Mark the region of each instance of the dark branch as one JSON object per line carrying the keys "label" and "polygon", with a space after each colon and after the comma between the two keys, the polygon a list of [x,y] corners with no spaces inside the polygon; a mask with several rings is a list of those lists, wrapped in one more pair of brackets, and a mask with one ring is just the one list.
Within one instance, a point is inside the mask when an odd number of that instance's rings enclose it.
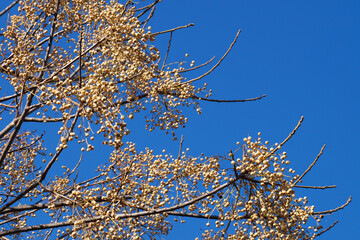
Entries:
{"label": "dark branch", "polygon": [[12,9],[10,8],[13,8],[19,1],[20,0],[16,0],[14,1],[3,10],[0,12],[0,17],[4,15],[6,13]]}
{"label": "dark branch", "polygon": [[254,101],[264,98],[266,95],[265,94],[259,97],[247,99],[231,100],[225,100],[211,99],[199,97],[194,96],[193,98],[205,101],[221,103],[230,103],[243,102]]}

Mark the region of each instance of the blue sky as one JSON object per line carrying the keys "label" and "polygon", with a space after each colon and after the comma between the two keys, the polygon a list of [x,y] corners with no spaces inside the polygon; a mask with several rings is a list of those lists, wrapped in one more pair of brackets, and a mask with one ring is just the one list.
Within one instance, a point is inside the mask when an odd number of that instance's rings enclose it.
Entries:
{"label": "blue sky", "polygon": [[[229,104],[201,103],[202,112],[201,116],[189,111],[189,122],[184,130],[177,131],[177,136],[184,135],[184,146],[190,148],[190,153],[196,156],[202,152],[208,155],[224,155],[234,148],[236,142],[250,135],[254,136],[261,130],[264,139],[274,142],[281,142],[296,125],[301,116],[305,118],[302,126],[293,138],[283,148],[288,154],[291,165],[298,173],[302,173],[317,155],[323,144],[326,144],[325,152],[315,167],[304,179],[304,184],[313,185],[337,185],[337,189],[301,191],[319,211],[334,208],[346,202],[349,195],[353,197],[352,203],[342,211],[327,218],[322,222],[326,225],[331,225],[335,220],[339,220],[338,224],[320,239],[352,239],[356,236],[360,221],[356,213],[360,212],[358,179],[360,166],[358,151],[360,128],[359,72],[360,62],[360,1],[353,0],[343,1],[322,0],[312,1],[254,1],[230,0],[223,3],[214,0],[198,1],[185,0],[179,1],[164,0],[158,6],[151,24],[153,31],[159,31],[194,22],[194,27],[174,32],[169,61],[183,60],[185,53],[189,53],[189,59],[201,64],[214,56],[219,59],[232,41],[238,29],[242,30],[236,45],[221,65],[210,75],[203,80],[213,91],[213,98],[224,99],[243,99],[260,96],[266,93],[266,98],[256,102]],[[130,125],[131,134],[127,140],[137,142],[139,148],[147,146],[159,151],[164,148],[176,153],[179,142],[173,142],[170,137],[159,131],[149,133],[144,130],[144,119],[136,118]],[[197,234],[199,228],[204,228],[205,222],[194,220],[181,225],[174,225],[174,231],[165,239],[193,239]],[[166,50],[169,35],[163,35],[157,41],[161,49]],[[103,153],[94,151],[93,158],[101,158]],[[0,5],[1,9],[11,1],[1,1]],[[209,68],[197,71],[198,75]]]}
{"label": "blue sky", "polygon": [[[324,191],[316,190],[302,192],[318,210],[331,209],[344,203],[351,194],[353,198],[352,203],[344,210],[327,218],[324,223],[329,225],[336,220],[340,220],[334,229],[319,239],[352,239],[356,236],[360,220],[354,213],[360,213],[358,180],[360,167],[358,154],[360,127],[360,102],[359,98],[360,62],[360,1],[321,1],[252,1],[234,0],[223,2],[213,0],[201,1],[181,0],[183,1],[163,1],[158,7],[152,25],[154,30],[161,30],[194,22],[194,27],[174,33],[171,54],[172,60],[182,58],[185,53],[189,53],[189,59],[201,63],[216,55],[218,60],[227,49],[239,27],[242,31],[236,45],[220,67],[204,80],[214,92],[213,97],[221,99],[249,98],[267,94],[266,98],[257,102],[229,104],[202,103],[203,115],[191,115],[189,123],[182,133],[184,137],[184,144],[190,148],[193,153],[224,154],[235,147],[235,142],[249,135],[254,136],[258,131],[262,132],[263,138],[275,142],[283,140],[297,123],[301,116],[305,116],[303,125],[293,138],[284,148],[287,152],[293,168],[301,174],[314,159],[324,143],[327,147],[322,157],[314,168],[304,179],[304,184],[315,185],[337,185],[336,189]],[[186,239],[194,236],[194,232],[203,225],[192,221],[180,226],[175,226],[174,232],[166,239]],[[162,45],[166,45],[168,39],[164,38]]]}

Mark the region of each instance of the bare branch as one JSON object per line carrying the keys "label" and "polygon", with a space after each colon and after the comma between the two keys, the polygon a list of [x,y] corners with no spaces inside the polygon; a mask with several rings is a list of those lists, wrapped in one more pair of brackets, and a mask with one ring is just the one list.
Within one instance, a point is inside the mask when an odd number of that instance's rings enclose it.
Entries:
{"label": "bare branch", "polygon": [[154,2],[146,6],[139,8],[135,10],[136,12],[144,10],[141,14],[141,15],[136,16],[139,18],[140,17],[148,11],[162,0],[155,0]]}
{"label": "bare branch", "polygon": [[[41,105],[42,104],[38,104],[36,105],[32,105],[28,107],[25,107],[24,114],[24,116],[17,117],[12,120],[0,133],[0,139],[1,139],[14,128],[18,124],[22,124],[22,122],[24,122],[26,116],[27,116],[38,109]],[[34,95],[30,95],[31,99],[32,101],[32,96]],[[31,104],[30,102],[29,104]],[[25,118],[22,118],[23,117]]]}
{"label": "bare branch", "polygon": [[215,58],[215,56],[213,57],[208,61],[200,65],[196,66],[192,68],[180,70],[179,73],[182,73],[192,71],[200,68],[207,65],[212,62]]}
{"label": "bare branch", "polygon": [[3,10],[0,12],[0,17],[4,15],[6,13],[12,9],[10,8],[13,8],[19,1],[20,0],[16,0],[14,1]]}
{"label": "bare branch", "polygon": [[[56,9],[54,16],[54,19],[51,28],[50,35],[47,48],[45,57],[44,64],[43,66],[45,67],[48,63],[49,57],[50,59],[50,54],[52,47],[55,31],[56,26],[57,22],[58,13],[60,4],[60,0],[57,0],[57,4]],[[41,79],[44,73],[43,71],[40,75],[39,79]]]}
{"label": "bare branch", "polygon": [[342,209],[348,205],[351,201],[352,197],[350,196],[345,204],[342,205],[334,209],[324,211],[314,212],[313,211],[312,215],[330,214],[336,212]]}
{"label": "bare branch", "polygon": [[207,72],[200,76],[193,79],[189,80],[183,83],[191,83],[195,81],[199,80],[208,75],[217,68],[231,50],[233,46],[236,42],[239,35],[241,31],[242,30],[238,30],[237,34],[236,34],[235,38],[226,52],[220,60]]}
{"label": "bare branch", "polygon": [[220,217],[216,215],[212,215],[208,216],[192,213],[188,213],[178,212],[170,211],[172,212],[166,212],[166,214],[174,216],[189,217],[193,218],[210,219],[219,220],[220,218]]}
{"label": "bare branch", "polygon": [[162,34],[170,32],[173,32],[177,30],[187,28],[195,25],[192,23],[189,24],[184,26],[180,26],[175,28],[163,31],[157,32],[152,34],[152,36],[156,36]]}
{"label": "bare branch", "polygon": [[177,159],[180,160],[182,150],[183,142],[183,136],[182,134],[180,142],[179,151]]}
{"label": "bare branch", "polygon": [[0,98],[0,102],[8,101],[9,100],[17,97],[21,95],[19,94],[14,94],[12,95],[11,95]]}
{"label": "bare branch", "polygon": [[164,60],[161,70],[161,72],[164,68],[166,63],[166,59],[167,60],[171,45],[172,38],[173,32],[171,32],[170,35],[169,41],[166,54]]}
{"label": "bare branch", "polygon": [[14,216],[14,217],[8,219],[1,222],[0,221],[0,225],[3,225],[9,222],[11,222],[15,220],[19,219],[23,217],[28,216],[36,212],[38,210],[31,210],[33,211],[26,212],[22,214]]}
{"label": "bare branch", "polygon": [[141,23],[140,25],[144,26],[143,27],[144,29],[146,25],[150,19],[154,16],[155,10],[156,9],[155,4],[151,9],[151,11],[146,20]]}
{"label": "bare branch", "polygon": [[327,228],[322,231],[319,233],[315,234],[316,238],[317,237],[330,230],[339,222],[337,221],[334,222],[334,223]]}
{"label": "bare branch", "polygon": [[315,189],[319,189],[323,190],[331,188],[336,188],[336,185],[326,186],[306,186],[296,185],[292,187],[300,188]]}
{"label": "bare branch", "polygon": [[325,145],[322,146],[324,147],[322,147],[320,152],[317,156],[313,162],[305,171],[293,184],[294,185],[295,185],[300,181],[301,181],[303,177],[307,174],[316,163],[319,158],[322,154],[325,147]]}
{"label": "bare branch", "polygon": [[26,117],[24,120],[24,122],[42,122],[40,123],[49,122],[59,122],[63,121],[67,119],[72,119],[77,115],[73,114],[71,115],[65,119],[66,118],[60,117],[62,118],[48,118],[44,119],[42,118]]}
{"label": "bare branch", "polygon": [[302,121],[303,121],[304,117],[302,116],[297,125],[284,141],[277,146],[274,150],[270,152],[269,156],[273,155],[277,150],[281,149],[282,146],[293,136],[301,125]]}
{"label": "bare branch", "polygon": [[259,97],[247,99],[230,100],[222,100],[212,99],[200,97],[194,97],[192,98],[196,98],[200,100],[212,102],[223,103],[230,103],[243,102],[254,101],[259,100],[265,97],[266,96],[265,94]]}

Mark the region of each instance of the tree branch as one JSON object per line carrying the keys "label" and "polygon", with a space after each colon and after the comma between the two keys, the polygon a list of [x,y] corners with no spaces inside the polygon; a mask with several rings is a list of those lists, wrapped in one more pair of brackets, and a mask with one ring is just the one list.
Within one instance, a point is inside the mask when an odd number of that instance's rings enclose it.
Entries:
{"label": "tree branch", "polygon": [[322,147],[320,152],[317,156],[313,162],[305,171],[293,184],[294,185],[296,185],[311,169],[316,163],[320,156],[322,155],[323,151],[324,150],[326,145],[322,145],[324,146]]}
{"label": "tree branch", "polygon": [[221,103],[228,103],[243,102],[254,101],[259,100],[265,97],[266,96],[265,94],[259,97],[247,99],[230,100],[225,100],[211,99],[205,98],[194,96],[193,98],[205,101]]}
{"label": "tree branch", "polygon": [[179,73],[182,73],[195,70],[202,67],[207,65],[212,62],[215,58],[215,56],[213,57],[208,61],[204,63],[199,65],[192,68],[181,70],[180,69]]}
{"label": "tree branch", "polygon": [[328,231],[334,227],[338,222],[339,221],[335,221],[334,223],[324,230],[319,233],[315,234],[315,237],[317,237]]}
{"label": "tree branch", "polygon": [[306,186],[296,185],[292,187],[300,188],[315,189],[319,189],[323,190],[331,188],[336,188],[336,185],[326,186]]}
{"label": "tree branch", "polygon": [[150,35],[155,36],[162,34],[170,32],[173,32],[177,30],[187,28],[195,25],[192,23],[189,24],[184,26],[180,26],[175,28],[163,31],[157,32]]}
{"label": "tree branch", "polygon": [[352,197],[350,196],[345,204],[342,205],[334,209],[323,211],[317,212],[313,212],[312,215],[330,214],[342,209],[348,205],[351,201]]}
{"label": "tree branch", "polygon": [[[217,188],[198,197],[181,204],[176,205],[171,207],[164,208],[138,212],[126,214],[119,214],[115,215],[115,219],[134,218],[145,216],[172,212],[175,210],[183,208],[193,204],[207,197],[212,195],[221,190],[229,186],[244,176],[243,174],[239,176],[239,179],[235,179],[229,181],[229,182],[225,183]],[[47,224],[41,224],[34,226],[30,226],[19,228],[12,229],[0,232],[0,236],[4,236],[12,234],[16,234],[18,233],[31,231],[48,229],[51,228],[56,228],[74,225],[75,223],[80,223],[84,224],[97,221],[102,220],[103,216],[95,216],[97,217],[87,218],[78,221],[73,221],[59,222]]]}
{"label": "tree branch", "polygon": [[218,62],[207,72],[200,76],[193,79],[189,80],[183,83],[191,83],[195,81],[199,80],[206,76],[216,69],[225,58],[227,55],[229,53],[236,42],[239,35],[241,31],[242,30],[238,30],[237,34],[236,34],[235,38],[226,52]]}
{"label": "tree branch", "polygon": [[[6,209],[16,202],[21,199],[28,193],[39,185],[45,178],[50,169],[64,148],[59,148],[44,170],[40,176],[38,180],[31,185],[17,196],[2,207],[0,209],[0,213],[1,213]],[[83,109],[79,108],[74,119],[70,128],[69,132],[66,137],[66,139],[67,141],[70,136],[70,132],[72,132],[74,128],[80,113],[82,110]]]}
{"label": "tree branch", "polygon": [[13,8],[19,1],[20,0],[16,0],[14,1],[3,10],[0,12],[0,18],[2,16],[7,12],[11,10],[11,8]]}
{"label": "tree branch", "polygon": [[275,149],[268,154],[268,156],[271,156],[272,155],[284,145],[296,132],[301,125],[304,118],[303,116],[302,116],[297,125],[284,141],[278,145]]}

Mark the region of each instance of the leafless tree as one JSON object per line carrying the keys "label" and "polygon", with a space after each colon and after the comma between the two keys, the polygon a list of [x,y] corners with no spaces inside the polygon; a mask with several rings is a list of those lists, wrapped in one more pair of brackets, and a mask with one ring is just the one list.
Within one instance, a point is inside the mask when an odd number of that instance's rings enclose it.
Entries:
{"label": "leafless tree", "polygon": [[[227,102],[242,102],[258,100],[265,96],[242,100],[226,100],[212,99],[206,84],[200,85],[200,80],[212,72],[221,63],[237,40],[240,30],[224,55],[215,63],[211,60],[198,66],[180,63],[178,68],[171,68],[167,61],[174,31],[193,26],[191,24],[153,33],[149,24],[159,0],[139,3],[98,0],[16,0],[0,13],[0,17],[9,19],[1,31],[0,66],[2,77],[0,95],[0,222],[0,236],[4,239],[53,239],[57,238],[98,239],[155,239],[167,234],[178,221],[187,218],[198,218],[205,229],[200,238],[207,239],[313,239],[335,226],[321,226],[323,215],[332,213],[346,206],[350,201],[335,209],[316,213],[307,198],[294,195],[297,188],[327,189],[335,186],[300,186],[301,180],[309,172],[320,156],[324,148],[305,172],[299,176],[288,167],[287,152],[279,152],[284,144],[295,134],[303,119],[282,143],[273,145],[262,141],[261,136],[247,137],[225,156],[209,156],[192,157],[182,148],[183,142],[181,138],[178,154],[156,153],[150,149],[138,150],[133,142],[125,142],[129,133],[127,122],[140,112],[147,112],[146,127],[149,131],[158,128],[175,135],[174,130],[185,125],[188,119],[181,113],[184,108],[193,107],[200,113],[200,101]],[[98,160],[98,170],[84,174],[89,178],[81,181],[78,174],[84,171],[81,166],[90,157],[79,153],[93,150],[102,145],[113,150],[109,156]],[[161,55],[153,42],[158,35],[170,35],[167,51]],[[192,79],[187,79],[186,74],[213,63],[210,70]],[[74,161],[63,156],[69,150],[82,156]],[[13,7],[20,9],[16,15],[8,15]]]}

